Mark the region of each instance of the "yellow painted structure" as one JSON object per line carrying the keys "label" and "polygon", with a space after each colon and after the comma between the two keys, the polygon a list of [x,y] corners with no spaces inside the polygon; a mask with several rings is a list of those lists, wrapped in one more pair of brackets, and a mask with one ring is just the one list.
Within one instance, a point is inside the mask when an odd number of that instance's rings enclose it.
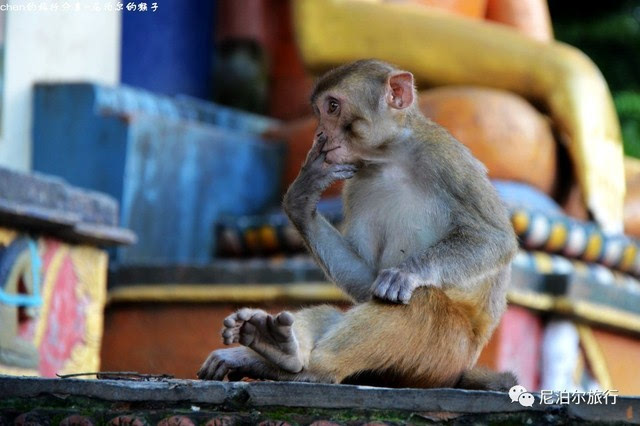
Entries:
{"label": "yellow painted structure", "polygon": [[[100,367],[100,350],[102,337],[108,261],[107,251],[91,246],[68,244],[58,240],[41,236],[35,239],[39,260],[39,291],[42,302],[39,306],[28,308],[28,319],[23,318],[18,306],[0,303],[0,350],[9,353],[35,355],[37,365],[23,367],[0,362],[0,374],[53,376],[57,374],[67,374],[88,371],[98,371]],[[32,259],[26,259],[21,256],[14,264],[7,283],[0,283],[9,294],[19,294],[18,282],[23,281],[29,291],[33,289],[31,266]],[[0,227],[0,244],[5,247],[23,235],[14,230]],[[70,329],[76,330],[74,338],[63,338]],[[74,317],[65,316],[70,308]]]}
{"label": "yellow painted structure", "polygon": [[534,40],[504,26],[463,18],[435,9],[409,3],[373,2],[357,0],[297,0],[292,2],[297,40],[305,63],[313,71],[321,71],[340,64],[364,58],[379,58],[413,72],[419,84],[427,86],[470,84],[510,90],[545,106],[562,134],[566,136],[570,152],[587,205],[598,222],[608,231],[622,231],[623,207],[625,188],[623,153],[619,123],[607,84],[594,63],[580,51],[568,45],[556,42],[547,43]]}

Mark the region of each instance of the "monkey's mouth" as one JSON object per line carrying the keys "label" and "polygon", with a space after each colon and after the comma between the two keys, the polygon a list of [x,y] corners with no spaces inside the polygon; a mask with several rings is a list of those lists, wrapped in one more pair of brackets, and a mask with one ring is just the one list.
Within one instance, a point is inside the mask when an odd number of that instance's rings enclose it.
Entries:
{"label": "monkey's mouth", "polygon": [[327,153],[335,150],[341,148],[341,146],[338,146],[336,147],[330,149],[320,151],[323,153]]}

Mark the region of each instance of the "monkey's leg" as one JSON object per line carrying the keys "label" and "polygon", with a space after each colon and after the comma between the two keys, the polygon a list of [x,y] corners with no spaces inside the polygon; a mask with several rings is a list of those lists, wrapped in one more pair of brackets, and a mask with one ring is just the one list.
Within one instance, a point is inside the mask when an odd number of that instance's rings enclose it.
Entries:
{"label": "monkey's leg", "polygon": [[418,288],[409,305],[396,305],[372,301],[357,306],[346,313],[341,321],[323,335],[316,343],[303,373],[308,381],[339,383],[360,373],[380,373],[380,385],[416,387],[450,387],[455,385],[463,372],[473,364],[479,345],[466,309],[460,308],[459,304],[449,299],[441,290],[433,288]]}
{"label": "monkey's leg", "polygon": [[275,316],[268,314],[264,310],[244,308],[226,318],[224,322],[223,338],[225,344],[239,343],[252,349],[265,358],[285,371],[293,373],[299,373],[307,363],[311,349],[318,338],[331,324],[335,323],[342,314],[334,308],[323,306],[300,311],[294,315],[285,311]]}

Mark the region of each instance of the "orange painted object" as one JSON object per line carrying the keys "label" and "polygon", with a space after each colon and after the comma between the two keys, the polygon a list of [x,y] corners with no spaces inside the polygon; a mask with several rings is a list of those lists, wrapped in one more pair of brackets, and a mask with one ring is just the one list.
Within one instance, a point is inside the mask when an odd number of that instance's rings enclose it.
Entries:
{"label": "orange painted object", "polygon": [[640,394],[640,369],[636,367],[640,356],[640,339],[636,336],[632,336],[603,329],[599,329],[593,328],[592,331],[601,353],[604,362],[608,371],[613,389],[619,391],[619,395],[636,395]]}
{"label": "orange painted object", "polygon": [[[109,304],[105,310],[104,336],[102,340],[101,363],[101,371],[134,371],[147,374],[169,374],[178,378],[195,379],[196,373],[210,352],[215,349],[224,348],[221,337],[222,323],[225,317],[247,304],[189,303],[178,303],[137,302]],[[271,312],[279,312],[283,310],[295,311],[300,308],[300,301],[293,303],[255,304],[248,304]]]}
{"label": "orange painted object", "polygon": [[561,206],[564,211],[568,216],[584,221],[589,221],[590,219],[589,213],[586,207],[584,196],[580,187],[576,182],[572,182],[567,196]]}
{"label": "orange painted object", "polygon": [[[285,191],[297,176],[309,150],[312,145],[315,132],[317,125],[316,117],[310,116],[297,120],[287,122],[280,126],[271,130],[263,136],[269,139],[284,141],[287,146],[287,155],[282,188]],[[337,182],[326,190],[322,197],[329,197],[339,195],[342,187],[342,182]]]}
{"label": "orange painted object", "polygon": [[522,98],[514,94],[500,90],[465,86],[452,86],[428,90],[420,94],[420,107],[425,115],[446,128],[459,140],[471,149],[474,155],[486,165],[492,178],[513,180],[528,183],[551,195],[553,191],[556,177],[556,143],[547,119]]}
{"label": "orange painted object", "polygon": [[105,321],[101,355],[102,359],[101,371],[133,371],[150,374],[169,374],[179,378],[195,379],[197,371],[211,350],[223,347],[221,337],[222,321],[238,307],[222,305],[214,307],[206,304],[194,304],[174,303],[170,304],[148,303],[110,305],[105,311]]}
{"label": "orange painted object", "polygon": [[480,19],[484,18],[487,5],[487,0],[386,0],[390,2],[406,2],[413,3],[445,10],[460,15]]}
{"label": "orange painted object", "polygon": [[540,41],[549,41],[553,40],[553,31],[548,6],[546,0],[488,0],[486,19],[516,28],[520,32]]}

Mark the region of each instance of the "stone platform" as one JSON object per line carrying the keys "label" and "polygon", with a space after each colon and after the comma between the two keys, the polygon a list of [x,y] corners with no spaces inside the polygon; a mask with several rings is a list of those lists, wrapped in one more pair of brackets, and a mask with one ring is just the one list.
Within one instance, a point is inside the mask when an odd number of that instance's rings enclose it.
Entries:
{"label": "stone platform", "polygon": [[615,404],[601,405],[574,404],[566,405],[541,405],[537,394],[533,407],[524,407],[511,401],[507,393],[445,389],[393,389],[352,386],[281,382],[211,382],[157,378],[152,380],[92,380],[21,378],[0,375],[0,424],[100,425],[104,424],[119,425],[299,425],[357,425],[368,424],[385,425],[446,423],[451,424],[531,424],[540,425],[579,424],[640,423],[640,397],[618,397]]}

